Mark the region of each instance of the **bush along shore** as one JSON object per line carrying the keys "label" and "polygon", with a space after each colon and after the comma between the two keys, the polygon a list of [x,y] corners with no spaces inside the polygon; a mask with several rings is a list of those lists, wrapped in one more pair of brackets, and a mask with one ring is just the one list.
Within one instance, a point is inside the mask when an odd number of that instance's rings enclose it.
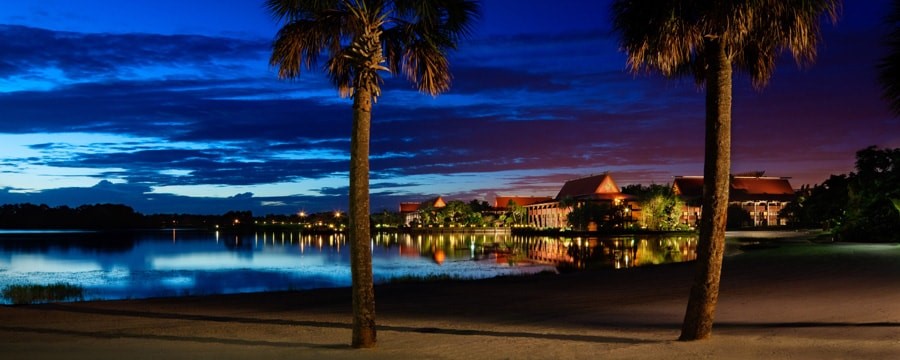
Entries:
{"label": "bush along shore", "polygon": [[67,301],[84,301],[83,288],[79,286],[63,283],[57,283],[46,285],[27,284],[23,285],[19,284],[6,286],[2,291],[2,297],[14,305],[32,304],[39,303]]}

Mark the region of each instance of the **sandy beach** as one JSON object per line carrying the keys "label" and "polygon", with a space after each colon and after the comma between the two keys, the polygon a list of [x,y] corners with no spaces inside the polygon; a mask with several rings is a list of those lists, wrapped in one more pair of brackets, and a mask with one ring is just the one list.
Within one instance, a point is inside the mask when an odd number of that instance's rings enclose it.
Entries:
{"label": "sandy beach", "polygon": [[356,359],[699,359],[778,359],[900,359],[900,244],[820,244],[805,242],[785,242],[727,257],[713,339],[697,342],[676,342],[693,272],[693,263],[620,270],[608,270],[467,281],[442,281],[388,284],[375,287],[379,327],[377,348],[360,350],[350,348],[350,292],[347,288],[306,291],[120,301],[106,301],[0,307],[0,358],[5,359]]}

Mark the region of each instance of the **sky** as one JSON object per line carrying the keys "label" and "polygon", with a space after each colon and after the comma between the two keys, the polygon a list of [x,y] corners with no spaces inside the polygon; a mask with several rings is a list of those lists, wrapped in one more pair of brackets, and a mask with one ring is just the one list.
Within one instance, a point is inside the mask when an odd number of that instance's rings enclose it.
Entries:
{"label": "sky", "polygon": [[[255,215],[342,210],[347,208],[351,101],[341,98],[319,69],[305,72],[295,81],[279,80],[268,62],[272,41],[280,25],[258,1],[179,0],[131,1],[95,0],[0,1],[0,203],[42,203],[52,206],[103,203],[124,203],[143,213],[221,214],[230,210],[251,210]],[[493,201],[495,196],[554,196],[568,179],[609,172],[618,185],[671,183],[673,176],[703,174],[704,94],[691,79],[667,79],[653,74],[630,74],[609,21],[609,0],[485,0],[472,36],[450,55],[453,88],[437,97],[420,94],[404,79],[387,78],[373,113],[371,156],[372,211],[396,211],[401,201],[422,201],[440,195],[447,199]],[[855,152],[868,146],[900,148],[900,123],[880,96],[876,65],[887,52],[882,40],[888,29],[883,19],[889,0],[845,1],[842,19],[835,25],[825,24],[816,64],[800,70],[788,55],[782,57],[768,87],[758,92],[743,74],[734,81],[732,172],[764,171],[769,176],[790,177],[793,187],[820,183],[832,175],[853,171]]]}

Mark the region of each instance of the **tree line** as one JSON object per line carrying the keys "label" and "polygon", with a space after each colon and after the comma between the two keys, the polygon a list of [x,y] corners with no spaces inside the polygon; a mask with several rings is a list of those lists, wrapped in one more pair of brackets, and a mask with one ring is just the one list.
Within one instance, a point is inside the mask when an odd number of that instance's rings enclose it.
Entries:
{"label": "tree line", "polygon": [[251,211],[230,211],[220,215],[170,214],[157,214],[145,215],[138,212],[126,205],[118,204],[93,204],[70,207],[65,205],[53,207],[43,204],[22,203],[0,205],[0,228],[11,229],[128,229],[155,228],[212,228],[219,225],[251,224],[254,220]]}
{"label": "tree line", "polygon": [[784,209],[780,215],[789,219],[793,226],[829,229],[837,240],[868,242],[900,242],[900,148],[879,148],[871,146],[856,152],[855,171],[848,174],[832,175],[823,183],[810,187],[805,185],[798,193],[797,200]]}

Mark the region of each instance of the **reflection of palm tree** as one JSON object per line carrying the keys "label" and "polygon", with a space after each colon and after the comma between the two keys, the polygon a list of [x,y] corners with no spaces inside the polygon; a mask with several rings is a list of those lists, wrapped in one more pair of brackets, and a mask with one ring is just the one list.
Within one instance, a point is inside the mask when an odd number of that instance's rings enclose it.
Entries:
{"label": "reflection of palm tree", "polygon": [[372,104],[381,94],[381,71],[401,73],[414,82],[420,91],[434,95],[447,91],[450,85],[447,51],[456,47],[458,40],[469,32],[471,20],[476,16],[478,5],[472,0],[422,1],[402,0],[332,0],[318,1],[268,0],[267,5],[272,14],[285,21],[274,42],[270,64],[277,67],[280,78],[297,78],[303,66],[311,67],[322,53],[327,54],[326,71],[341,95],[353,98],[353,115],[350,156],[350,234],[354,319],[352,343],[354,347],[370,347],[375,345],[374,296],[369,231],[369,146]]}
{"label": "reflection of palm tree", "polygon": [[612,4],[614,26],[628,55],[628,63],[632,71],[656,70],[668,76],[691,74],[701,83],[706,84],[706,139],[703,206],[700,229],[699,270],[690,298],[680,339],[691,340],[710,337],[718,291],[723,253],[730,166],[730,152],[732,68],[736,67],[749,74],[755,87],[762,88],[773,74],[776,57],[781,49],[789,49],[799,63],[810,63],[815,59],[821,14],[825,13],[835,22],[841,7],[841,0],[784,1],[780,0],[715,1],[704,2],[673,0],[663,2],[617,0]]}

